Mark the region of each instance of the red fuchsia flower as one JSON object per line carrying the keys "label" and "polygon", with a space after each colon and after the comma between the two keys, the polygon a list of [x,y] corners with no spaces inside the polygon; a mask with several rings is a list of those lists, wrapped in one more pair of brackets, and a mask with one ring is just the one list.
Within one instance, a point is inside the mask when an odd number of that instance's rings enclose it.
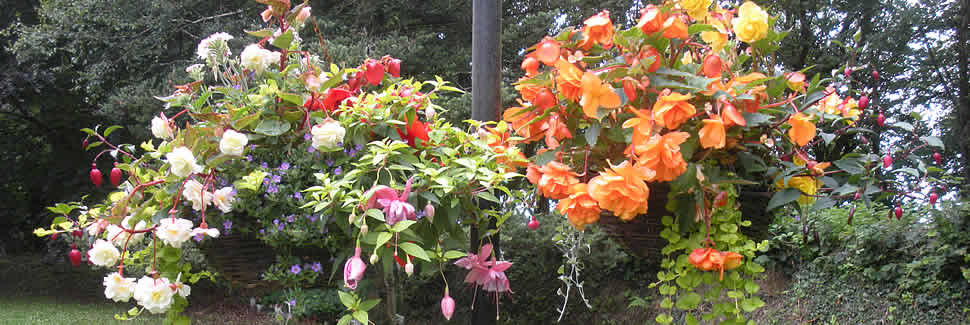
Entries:
{"label": "red fuchsia flower", "polygon": [[352,96],[352,94],[349,90],[341,88],[331,88],[327,90],[326,96],[323,100],[322,104],[324,108],[328,111],[332,112],[336,110],[343,101]]}
{"label": "red fuchsia flower", "polygon": [[449,295],[447,287],[445,293],[441,301],[441,311],[443,316],[448,320],[450,320],[454,313],[455,303],[453,299]]}
{"label": "red fuchsia flower", "polygon": [[307,99],[303,105],[307,110],[314,111],[323,110],[324,108],[323,102],[318,98],[314,97],[312,97]]}
{"label": "red fuchsia flower", "polygon": [[[428,133],[430,130],[427,123],[422,122],[416,119],[408,121],[404,130],[398,128],[397,131],[402,140],[406,140],[409,145],[414,148],[417,148],[417,145],[426,145],[430,139]],[[423,141],[418,142],[418,138]]]}
{"label": "red fuchsia flower", "polygon": [[412,220],[417,220],[416,208],[406,201],[410,192],[413,177],[406,182],[405,188],[400,194],[392,188],[383,185],[379,185],[369,190],[370,196],[364,208],[365,211],[372,208],[382,208],[385,216],[385,220],[387,224],[392,226],[398,222],[405,219]]}
{"label": "red fuchsia flower", "polygon": [[346,287],[352,290],[355,290],[359,281],[361,280],[366,269],[366,264],[360,259],[361,249],[359,246],[355,248],[355,255],[345,263],[344,272],[344,282]]}

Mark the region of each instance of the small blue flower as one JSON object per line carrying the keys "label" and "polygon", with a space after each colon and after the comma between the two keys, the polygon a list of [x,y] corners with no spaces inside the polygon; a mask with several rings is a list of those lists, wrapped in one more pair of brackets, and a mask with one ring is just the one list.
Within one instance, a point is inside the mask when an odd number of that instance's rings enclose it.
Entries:
{"label": "small blue flower", "polygon": [[282,224],[279,224],[277,228],[279,230],[277,231],[282,231],[284,228],[285,224],[284,223],[280,223]]}
{"label": "small blue flower", "polygon": [[227,220],[223,223],[224,229],[228,234],[228,232],[232,226],[232,222],[231,220]]}
{"label": "small blue flower", "polygon": [[326,163],[328,167],[332,167],[332,166],[334,163],[335,162],[331,159],[327,159],[326,162]]}
{"label": "small blue flower", "polygon": [[278,219],[274,219],[274,222],[273,220],[274,225],[278,225],[279,224],[279,220]]}
{"label": "small blue flower", "polygon": [[288,217],[287,215],[286,221],[289,223],[291,223],[295,221],[294,215],[289,215]]}
{"label": "small blue flower", "polygon": [[316,216],[310,216],[310,221],[311,223],[316,222],[316,220],[319,218]]}
{"label": "small blue flower", "polygon": [[334,171],[334,175],[340,175],[342,172],[342,170],[341,166],[338,166]]}
{"label": "small blue flower", "polygon": [[308,146],[307,152],[312,153],[316,150],[315,149],[313,146]]}
{"label": "small blue flower", "polygon": [[362,150],[362,146],[361,144],[357,144],[354,146],[354,150],[356,151],[360,151]]}
{"label": "small blue flower", "polygon": [[288,170],[291,166],[288,162],[284,162],[279,166],[279,170],[284,170],[282,171]]}
{"label": "small blue flower", "polygon": [[313,271],[318,273],[322,271],[322,267],[320,262],[316,262],[312,264],[311,269]]}
{"label": "small blue flower", "polygon": [[195,240],[197,242],[201,242],[203,239],[203,233],[199,233],[194,236],[193,235],[193,240]]}
{"label": "small blue flower", "polygon": [[296,275],[300,273],[302,269],[301,268],[298,264],[294,264],[290,269],[290,272]]}
{"label": "small blue flower", "polygon": [[261,235],[265,233],[265,229],[260,229],[259,231],[259,235],[260,233]]}
{"label": "small blue flower", "polygon": [[247,162],[252,162],[253,158],[252,155],[247,155],[246,158]]}
{"label": "small blue flower", "polygon": [[296,299],[291,299],[291,300],[287,302],[290,307],[291,307],[295,306],[296,302]]}
{"label": "small blue flower", "polygon": [[302,201],[303,197],[301,193],[299,192],[297,192],[293,194],[293,198],[299,201]]}
{"label": "small blue flower", "polygon": [[281,176],[279,175],[272,175],[272,181],[277,184],[281,182]]}
{"label": "small blue flower", "polygon": [[343,145],[343,143],[341,142],[337,142],[337,144],[335,144],[339,147],[342,147]]}
{"label": "small blue flower", "polygon": [[310,133],[306,133],[304,136],[304,140],[308,141],[311,140],[312,136]]}
{"label": "small blue flower", "polygon": [[276,193],[278,192],[278,188],[274,185],[270,185],[267,189],[267,193]]}
{"label": "small blue flower", "polygon": [[268,164],[265,162],[261,163],[261,168],[266,169],[268,168]]}

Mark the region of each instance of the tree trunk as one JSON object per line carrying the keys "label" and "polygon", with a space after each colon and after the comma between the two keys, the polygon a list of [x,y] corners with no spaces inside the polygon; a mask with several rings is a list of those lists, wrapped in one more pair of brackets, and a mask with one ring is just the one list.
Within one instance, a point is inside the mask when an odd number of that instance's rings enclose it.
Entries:
{"label": "tree trunk", "polygon": [[[958,55],[958,102],[956,106],[957,111],[958,121],[966,121],[970,120],[970,72],[968,66],[968,50],[968,30],[970,23],[970,0],[962,0],[960,3],[960,13],[959,18],[954,19],[959,23],[956,27],[958,36],[957,48],[956,51]],[[970,140],[970,124],[962,123],[957,123],[961,126],[959,132],[960,146],[961,161],[963,169],[964,185],[963,192],[961,193],[963,197],[970,197]]]}

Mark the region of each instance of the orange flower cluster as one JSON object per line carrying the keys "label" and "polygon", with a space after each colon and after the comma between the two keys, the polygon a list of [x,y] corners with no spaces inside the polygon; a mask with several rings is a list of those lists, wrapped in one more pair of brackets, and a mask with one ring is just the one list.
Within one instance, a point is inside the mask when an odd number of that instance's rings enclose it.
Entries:
{"label": "orange flower cluster", "polygon": [[556,161],[552,161],[541,167],[532,165],[527,168],[527,178],[531,183],[537,185],[543,196],[553,199],[560,199],[567,198],[570,194],[570,187],[575,184],[579,183],[576,173],[572,172],[570,167]]}
{"label": "orange flower cluster", "polygon": [[717,270],[719,273],[719,280],[723,280],[723,272],[726,270],[732,270],[738,267],[741,263],[743,256],[735,252],[724,252],[711,248],[697,248],[691,252],[688,258],[689,263],[698,269],[705,271],[712,271]]}

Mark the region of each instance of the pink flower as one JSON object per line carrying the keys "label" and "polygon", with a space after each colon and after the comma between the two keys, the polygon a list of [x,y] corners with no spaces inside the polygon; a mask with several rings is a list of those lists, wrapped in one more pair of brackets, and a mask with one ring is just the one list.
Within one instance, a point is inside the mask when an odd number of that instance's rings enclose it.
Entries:
{"label": "pink flower", "polygon": [[453,299],[449,296],[447,288],[445,294],[441,301],[441,311],[443,316],[448,320],[450,320],[454,313],[455,303]]}
{"label": "pink flower", "polygon": [[365,211],[372,208],[382,207],[386,223],[392,226],[398,222],[405,219],[413,220],[417,219],[414,206],[406,201],[410,191],[413,178],[409,178],[404,189],[399,196],[398,192],[384,185],[379,185],[368,191],[370,196],[364,208]]}
{"label": "pink flower", "polygon": [[362,279],[364,271],[366,270],[366,264],[360,259],[361,249],[359,246],[355,248],[355,255],[345,263],[344,272],[344,282],[346,287],[352,290],[356,289],[358,282]]}
{"label": "pink flower", "polygon": [[504,272],[513,264],[507,261],[497,261],[493,255],[491,261],[487,261],[492,254],[492,244],[487,244],[481,247],[479,254],[474,254],[470,253],[465,257],[458,260],[455,264],[470,270],[465,279],[464,283],[472,283],[482,286],[484,290],[491,292],[503,292],[510,291],[510,287],[508,279]]}

